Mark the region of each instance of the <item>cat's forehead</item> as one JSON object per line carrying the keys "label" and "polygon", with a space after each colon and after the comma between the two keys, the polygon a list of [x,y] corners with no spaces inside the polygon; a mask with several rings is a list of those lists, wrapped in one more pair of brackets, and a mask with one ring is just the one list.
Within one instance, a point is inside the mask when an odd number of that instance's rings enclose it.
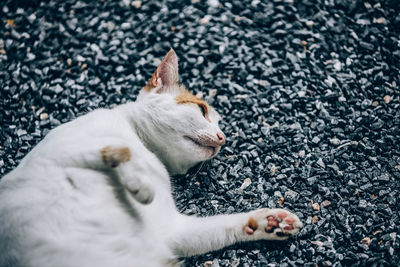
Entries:
{"label": "cat's forehead", "polygon": [[209,104],[207,102],[200,98],[190,93],[186,88],[179,93],[175,98],[177,104],[185,104],[190,103],[194,104],[203,105],[207,106],[207,108],[211,108]]}
{"label": "cat's forehead", "polygon": [[201,106],[205,114],[205,116],[210,122],[210,117],[214,117],[214,113],[215,113],[214,109],[204,100],[203,99],[196,96],[191,93],[185,88],[182,85],[181,91],[175,98],[176,103],[179,104],[193,104]]}

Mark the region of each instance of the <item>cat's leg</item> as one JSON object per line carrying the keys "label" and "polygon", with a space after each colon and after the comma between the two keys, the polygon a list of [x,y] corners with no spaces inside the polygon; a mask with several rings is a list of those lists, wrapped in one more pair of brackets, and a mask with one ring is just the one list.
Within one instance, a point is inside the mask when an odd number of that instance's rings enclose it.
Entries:
{"label": "cat's leg", "polygon": [[261,209],[252,212],[228,215],[221,215],[201,218],[197,217],[183,216],[182,221],[177,230],[173,240],[172,246],[175,252],[180,256],[190,256],[220,249],[238,242],[261,240],[284,240],[291,236],[297,234],[302,225],[299,219],[295,214],[283,209]]}
{"label": "cat's leg", "polygon": [[129,147],[119,146],[107,146],[102,148],[99,152],[101,156],[101,159],[105,166],[113,169],[116,173],[117,177],[136,200],[144,204],[151,203],[154,197],[154,193],[150,186],[143,181],[140,176],[140,170],[135,166],[134,161],[136,159],[131,159],[132,156]]}
{"label": "cat's leg", "polygon": [[106,172],[110,180],[112,186],[117,190],[126,189],[138,202],[145,204],[151,203],[154,197],[154,193],[147,181],[151,178],[149,173],[151,169],[147,170],[143,168],[142,164],[144,155],[138,156],[133,149],[124,142],[116,141],[105,142],[113,145],[104,146],[99,144],[105,141],[91,140],[81,147],[75,146],[69,147],[68,153],[60,153],[59,157],[53,159],[58,161],[59,165],[76,168],[86,168]]}

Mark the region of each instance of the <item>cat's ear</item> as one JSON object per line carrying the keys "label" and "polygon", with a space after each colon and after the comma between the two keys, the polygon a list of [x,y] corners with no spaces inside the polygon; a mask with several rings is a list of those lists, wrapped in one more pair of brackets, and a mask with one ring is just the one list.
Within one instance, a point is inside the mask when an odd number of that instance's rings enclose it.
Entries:
{"label": "cat's ear", "polygon": [[143,89],[147,91],[151,91],[156,90],[155,92],[159,93],[163,93],[167,91],[172,87],[178,84],[179,77],[178,68],[178,59],[175,52],[172,48],[164,58],[155,71],[145,87]]}

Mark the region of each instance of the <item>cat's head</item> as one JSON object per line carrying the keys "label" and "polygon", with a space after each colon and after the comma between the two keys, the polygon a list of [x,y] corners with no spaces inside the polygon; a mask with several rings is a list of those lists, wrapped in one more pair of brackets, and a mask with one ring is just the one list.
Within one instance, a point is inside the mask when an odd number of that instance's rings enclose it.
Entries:
{"label": "cat's head", "polygon": [[166,166],[171,175],[187,173],[189,168],[200,162],[204,161],[213,157],[219,152],[220,148],[225,142],[225,137],[218,124],[221,118],[219,114],[208,104],[202,99],[191,94],[184,85],[179,83],[178,62],[177,54],[171,49],[167,54],[158,67],[147,84],[141,91],[138,97],[137,102],[141,103],[142,111],[141,113],[145,115],[147,122],[142,122],[141,129],[138,129],[148,148],[153,151]]}

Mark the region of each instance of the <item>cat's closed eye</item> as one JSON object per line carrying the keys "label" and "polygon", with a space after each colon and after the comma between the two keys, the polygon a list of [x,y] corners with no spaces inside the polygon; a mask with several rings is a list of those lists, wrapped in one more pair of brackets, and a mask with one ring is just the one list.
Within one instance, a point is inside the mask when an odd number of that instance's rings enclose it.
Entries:
{"label": "cat's closed eye", "polygon": [[206,118],[206,117],[208,114],[208,110],[206,105],[201,103],[202,104],[198,104],[198,108],[199,107],[202,114],[205,118]]}

